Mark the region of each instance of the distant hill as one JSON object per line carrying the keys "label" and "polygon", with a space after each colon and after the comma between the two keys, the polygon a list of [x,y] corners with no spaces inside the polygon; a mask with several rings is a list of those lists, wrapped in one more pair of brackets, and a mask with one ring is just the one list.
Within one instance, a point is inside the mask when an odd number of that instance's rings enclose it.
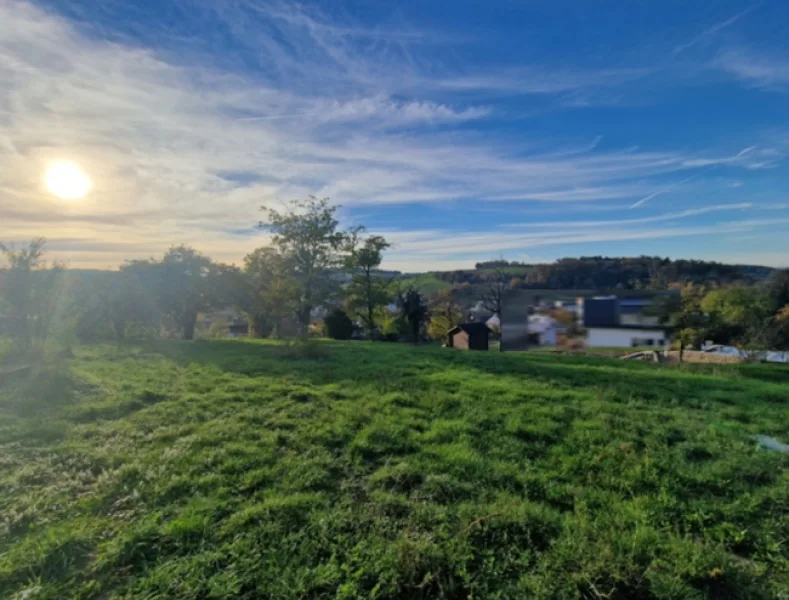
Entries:
{"label": "distant hill", "polygon": [[[443,290],[453,289],[458,299],[477,299],[482,288],[499,273],[504,273],[511,288],[530,289],[665,289],[673,285],[689,282],[723,284],[764,282],[778,270],[770,267],[754,265],[734,265],[698,260],[673,260],[657,257],[613,257],[591,256],[593,257],[564,258],[552,263],[523,263],[500,260],[477,263],[474,269],[403,274],[392,270],[381,270],[378,275],[388,278],[400,277],[418,288],[422,293],[431,296]],[[87,281],[107,271],[88,269],[68,269],[69,281]],[[347,274],[343,272],[339,279],[349,278]]]}
{"label": "distant hill", "polygon": [[553,263],[531,264],[499,260],[477,263],[475,269],[428,273],[409,276],[424,293],[431,294],[441,289],[455,288],[462,296],[474,296],[478,288],[484,285],[500,272],[509,280],[511,288],[560,289],[665,289],[673,285],[689,282],[722,284],[741,283],[758,283],[766,280],[777,270],[767,266],[736,265],[694,260],[672,260],[665,258],[644,256],[638,257],[610,257],[594,256],[561,259]]}

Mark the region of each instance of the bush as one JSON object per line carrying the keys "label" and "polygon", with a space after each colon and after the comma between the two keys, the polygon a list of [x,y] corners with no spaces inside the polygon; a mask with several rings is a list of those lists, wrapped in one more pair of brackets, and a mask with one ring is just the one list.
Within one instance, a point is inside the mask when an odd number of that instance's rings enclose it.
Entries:
{"label": "bush", "polygon": [[324,319],[325,336],[335,339],[340,340],[350,339],[353,333],[354,328],[353,323],[346,313],[340,309],[335,309]]}

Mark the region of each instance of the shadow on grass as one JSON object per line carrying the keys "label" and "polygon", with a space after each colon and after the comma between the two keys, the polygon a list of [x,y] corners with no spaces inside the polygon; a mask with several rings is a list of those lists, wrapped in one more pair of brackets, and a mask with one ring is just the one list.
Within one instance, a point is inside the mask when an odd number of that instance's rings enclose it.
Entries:
{"label": "shadow on grass", "polygon": [[75,380],[64,364],[43,364],[35,365],[29,370],[21,371],[5,378],[0,383],[0,410],[27,417],[49,412],[53,409],[60,408],[73,403],[78,393],[85,391],[86,384]]}
{"label": "shadow on grass", "polygon": [[524,380],[541,383],[556,389],[577,390],[585,389],[612,395],[623,402],[632,399],[700,404],[712,402],[728,405],[747,400],[749,404],[789,402],[789,391],[784,378],[789,369],[774,365],[738,365],[725,369],[693,365],[671,366],[593,357],[571,357],[536,354],[464,352],[435,347],[415,347],[403,344],[356,342],[315,342],[321,349],[314,354],[319,358],[302,358],[290,348],[270,342],[242,341],[211,341],[198,343],[180,342],[155,342],[146,344],[145,350],[167,357],[181,364],[211,365],[223,371],[251,377],[264,376],[283,377],[299,383],[318,385],[351,383],[383,391],[416,391],[427,387],[427,382],[447,388],[467,389],[486,385],[516,387]]}

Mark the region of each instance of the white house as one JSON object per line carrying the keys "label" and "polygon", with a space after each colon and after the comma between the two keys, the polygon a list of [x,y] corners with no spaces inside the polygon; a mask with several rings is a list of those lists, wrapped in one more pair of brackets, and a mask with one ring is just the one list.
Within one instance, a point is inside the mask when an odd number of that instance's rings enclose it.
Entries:
{"label": "white house", "polygon": [[669,341],[665,330],[657,328],[653,329],[637,326],[628,326],[624,325],[613,327],[587,327],[586,345],[590,347],[645,347],[653,346],[657,349],[666,347]]}
{"label": "white house", "polygon": [[615,296],[585,298],[583,305],[583,320],[586,331],[586,344],[591,347],[651,347],[662,348],[668,345],[669,341],[668,329],[660,326],[657,317],[648,314],[645,309],[650,306],[656,296],[645,294],[641,296],[630,296],[622,298]]}
{"label": "white house", "polygon": [[551,317],[544,315],[537,314],[535,315],[530,315],[528,321],[528,332],[531,339],[537,341],[538,345],[543,346],[555,346],[557,343],[557,334],[565,329],[559,322]]}

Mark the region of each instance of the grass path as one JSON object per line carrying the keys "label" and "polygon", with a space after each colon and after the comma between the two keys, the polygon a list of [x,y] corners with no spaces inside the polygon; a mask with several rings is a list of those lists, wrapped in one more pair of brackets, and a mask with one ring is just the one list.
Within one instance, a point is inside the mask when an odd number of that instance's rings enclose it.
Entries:
{"label": "grass path", "polygon": [[471,353],[385,344],[321,342],[312,358],[277,344],[250,342],[156,343],[146,345],[82,347],[63,369],[42,371],[0,385],[0,598],[585,598],[772,598],[789,593],[789,456],[757,447],[752,437],[762,433],[789,442],[789,368],[760,365],[673,367],[613,360],[528,354]]}

